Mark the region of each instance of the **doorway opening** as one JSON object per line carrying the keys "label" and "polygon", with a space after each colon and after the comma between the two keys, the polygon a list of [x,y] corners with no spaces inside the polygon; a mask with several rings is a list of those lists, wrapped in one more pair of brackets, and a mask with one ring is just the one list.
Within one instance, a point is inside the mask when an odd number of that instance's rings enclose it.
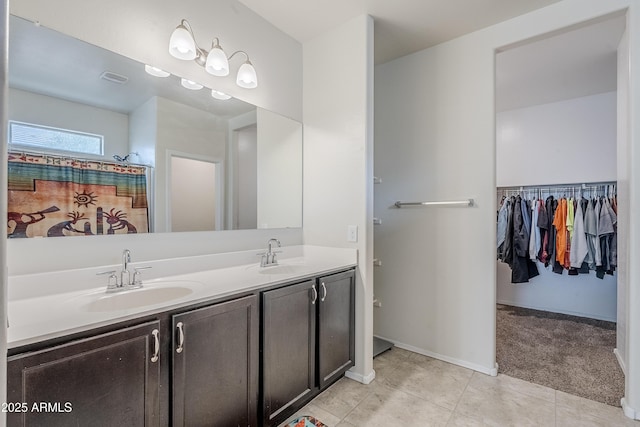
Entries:
{"label": "doorway opening", "polygon": [[213,231],[222,229],[223,219],[222,168],[221,162],[212,159],[176,153],[169,153],[168,205],[169,205],[167,230],[174,232],[199,231]]}
{"label": "doorway opening", "polygon": [[[620,99],[625,90],[623,61],[629,59],[625,44],[626,14],[616,14],[501,49],[496,54],[496,173],[498,209],[498,238],[496,334],[498,372],[619,407],[624,394],[625,300],[626,264],[616,256],[626,245],[625,227],[629,217],[627,199],[617,186],[627,172],[622,165],[626,141],[619,129],[625,118]],[[597,228],[600,220],[612,222],[609,229],[605,223],[593,234],[591,221],[595,218]]]}

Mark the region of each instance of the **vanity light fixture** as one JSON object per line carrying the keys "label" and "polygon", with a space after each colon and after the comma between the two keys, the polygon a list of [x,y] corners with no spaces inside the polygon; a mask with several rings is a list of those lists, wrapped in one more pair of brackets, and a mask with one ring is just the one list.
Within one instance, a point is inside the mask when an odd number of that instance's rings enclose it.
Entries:
{"label": "vanity light fixture", "polygon": [[163,70],[157,67],[152,66],[148,65],[145,64],[145,70],[147,73],[156,77],[161,77],[161,78],[170,76],[170,73]]}
{"label": "vanity light fixture", "polygon": [[211,92],[211,96],[216,99],[221,100],[227,100],[231,98],[231,96],[223,92],[213,89]]}
{"label": "vanity light fixture", "polygon": [[241,87],[246,88],[253,88],[257,87],[257,75],[255,69],[250,61],[247,53],[243,51],[237,51],[227,56],[220,45],[217,37],[213,39],[210,51],[206,51],[197,45],[191,26],[186,19],[182,19],[181,23],[176,28],[171,35],[169,43],[169,51],[172,56],[182,60],[193,60],[199,65],[205,68],[206,72],[215,76],[227,76],[229,73],[229,62],[235,55],[240,53],[244,54],[246,58],[245,62],[241,65],[237,73],[236,84]]}
{"label": "vanity light fixture", "polygon": [[188,79],[182,78],[181,80],[181,84],[184,88],[192,90],[199,90],[203,88],[203,85]]}

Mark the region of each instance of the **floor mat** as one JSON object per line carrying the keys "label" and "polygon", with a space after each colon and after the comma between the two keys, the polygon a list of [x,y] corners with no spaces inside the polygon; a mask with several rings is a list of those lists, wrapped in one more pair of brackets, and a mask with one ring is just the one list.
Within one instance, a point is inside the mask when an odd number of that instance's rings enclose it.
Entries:
{"label": "floor mat", "polygon": [[302,416],[290,422],[286,427],[328,427],[318,420],[313,417],[309,416]]}

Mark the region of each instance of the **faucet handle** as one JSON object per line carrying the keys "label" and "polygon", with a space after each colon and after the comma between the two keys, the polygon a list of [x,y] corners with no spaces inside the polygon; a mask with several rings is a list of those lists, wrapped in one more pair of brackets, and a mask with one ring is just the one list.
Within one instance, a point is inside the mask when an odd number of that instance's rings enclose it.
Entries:
{"label": "faucet handle", "polygon": [[98,275],[109,275],[108,279],[107,292],[117,289],[119,287],[116,272],[116,270],[112,270],[108,271],[104,271],[95,274]]}
{"label": "faucet handle", "polygon": [[132,285],[138,287],[138,286],[142,286],[142,282],[140,278],[141,273],[142,275],[142,270],[147,270],[153,268],[150,266],[146,266],[142,267],[134,267],[134,269],[133,280]]}

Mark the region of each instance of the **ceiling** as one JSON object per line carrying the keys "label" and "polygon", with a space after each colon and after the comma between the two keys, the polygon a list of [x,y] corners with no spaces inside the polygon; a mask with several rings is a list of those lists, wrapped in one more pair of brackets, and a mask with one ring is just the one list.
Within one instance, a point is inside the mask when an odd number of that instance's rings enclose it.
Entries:
{"label": "ceiling", "polygon": [[506,50],[496,55],[496,110],[501,111],[554,102],[617,90],[617,47],[625,28],[625,15],[620,15],[603,20],[584,24],[578,27]]}
{"label": "ceiling", "polygon": [[321,0],[239,0],[245,5],[290,36],[303,43],[359,15],[368,14],[374,18],[374,53],[376,65],[434,46],[443,42],[555,3],[560,0]]}
{"label": "ceiling", "polygon": [[[433,46],[446,41],[555,3],[560,0],[305,0],[238,0],[299,42],[303,43],[359,15],[368,14],[374,17],[374,37],[375,63],[380,64]],[[625,27],[624,16],[619,16],[600,22],[588,23],[552,36],[542,37],[534,42],[521,44],[498,55],[496,75],[496,109],[500,111],[612,91],[616,89],[616,48]]]}

